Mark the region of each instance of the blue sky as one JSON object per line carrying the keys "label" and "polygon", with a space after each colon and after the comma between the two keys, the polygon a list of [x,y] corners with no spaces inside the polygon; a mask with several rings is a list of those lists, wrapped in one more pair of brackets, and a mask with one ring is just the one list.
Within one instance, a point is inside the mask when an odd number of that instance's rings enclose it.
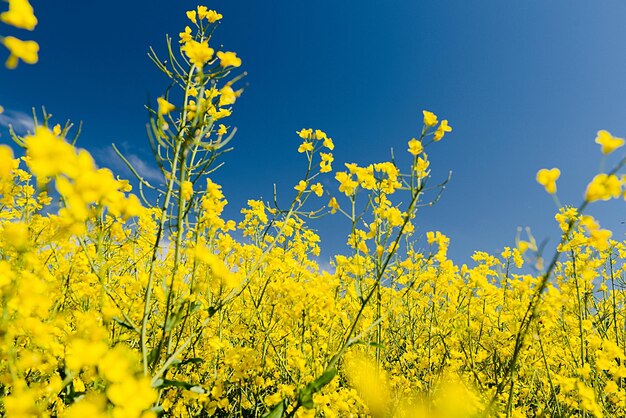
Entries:
{"label": "blue sky", "polygon": [[[534,180],[538,168],[560,167],[562,174],[558,184],[561,202],[579,205],[587,182],[599,171],[601,156],[594,139],[598,129],[607,129],[617,136],[626,137],[626,3],[620,0],[586,1],[507,0],[367,1],[221,1],[205,4],[225,15],[215,40],[242,57],[246,88],[229,123],[238,127],[234,151],[225,157],[225,165],[213,178],[224,187],[232,217],[239,219],[238,211],[250,197],[270,199],[274,182],[287,200],[306,163],[296,152],[298,141],[295,131],[307,126],[324,130],[335,140],[335,169],[345,162],[368,163],[388,160],[390,147],[398,157],[421,128],[421,109],[427,109],[448,120],[455,130],[429,151],[434,180],[445,178],[450,169],[454,178],[437,206],[421,211],[416,222],[420,232],[436,229],[451,237],[450,255],[456,261],[467,262],[473,250],[494,252],[513,244],[517,226],[530,226],[538,239],[558,240],[552,200]],[[137,161],[148,162],[145,102],[162,94],[168,82],[146,58],[149,45],[162,52],[166,32],[175,37],[187,24],[184,12],[199,3],[184,1],[149,1],[103,2],[31,0],[40,23],[32,34],[2,28],[2,33],[35,39],[41,44],[40,62],[33,66],[21,64],[16,71],[0,70],[0,102],[7,110],[0,124],[30,113],[30,108],[45,105],[59,123],[68,119],[85,123],[79,145],[90,150],[103,166],[119,167],[109,149],[111,142],[121,145]],[[343,220],[327,218],[314,224],[322,237],[323,259],[343,250],[348,228]],[[615,238],[624,239],[624,202],[600,203],[591,206],[603,225],[613,228]],[[612,156],[604,165],[609,166],[620,156]],[[5,132],[0,141],[9,141]]]}

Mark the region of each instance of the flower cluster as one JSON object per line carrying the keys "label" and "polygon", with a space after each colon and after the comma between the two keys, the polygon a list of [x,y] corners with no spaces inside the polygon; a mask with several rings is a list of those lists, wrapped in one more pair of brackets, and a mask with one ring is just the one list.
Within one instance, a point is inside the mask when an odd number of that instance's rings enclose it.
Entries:
{"label": "flower cluster", "polygon": [[[457,265],[447,257],[451,241],[443,232],[420,229],[418,211],[436,202],[447,181],[433,186],[428,148],[452,131],[447,122],[424,110],[421,132],[408,141],[406,170],[392,160],[363,165],[348,163],[333,174],[334,142],[322,129],[300,129],[297,152],[307,161],[305,173],[290,191],[290,203],[249,200],[238,222],[224,217],[227,198],[211,175],[235,130],[221,123],[238,97],[230,71],[242,64],[236,54],[210,48],[210,35],[222,15],[201,5],[186,14],[195,29],[185,28],[177,56],[168,48],[170,67],[151,52],[153,61],[175,85],[150,108],[150,138],[162,176],[160,184],[151,184],[124,158],[136,177],[139,192],[105,168],[98,168],[90,154],[67,139],[70,127],[49,126],[49,115],[29,136],[12,138],[25,150],[20,155],[7,145],[0,145],[0,413],[6,417],[129,418],[235,416],[258,417],[372,417],[563,416],[626,416],[626,290],[626,242],[613,240],[611,233],[583,211],[591,202],[624,196],[623,162],[591,180],[580,208],[560,207],[555,219],[563,234],[552,261],[544,263],[541,248],[531,234],[497,254],[475,251],[471,265]],[[328,214],[346,219],[350,226],[346,249],[327,266],[319,265],[320,239],[307,220]],[[12,1],[3,21],[34,27],[27,1]],[[605,155],[622,146],[624,141],[600,130],[597,141]],[[559,169],[539,171],[537,181],[555,196]],[[313,203],[326,194],[327,206]]]}

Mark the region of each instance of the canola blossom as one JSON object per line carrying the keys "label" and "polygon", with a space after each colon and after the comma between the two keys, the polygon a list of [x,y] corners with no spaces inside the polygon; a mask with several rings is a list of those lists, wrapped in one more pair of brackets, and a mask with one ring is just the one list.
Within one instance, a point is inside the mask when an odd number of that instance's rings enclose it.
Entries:
{"label": "canola blossom", "polygon": [[613,137],[609,131],[603,130],[599,130],[595,142],[601,145],[601,152],[604,154],[608,154],[623,146],[625,142],[624,139],[620,138]]}
{"label": "canola blossom", "polygon": [[38,22],[33,9],[28,0],[8,0],[9,10],[5,12],[0,13],[0,21],[15,27],[32,31],[36,26]]}
{"label": "canola blossom", "polygon": [[537,172],[536,179],[539,184],[545,187],[546,192],[551,194],[555,194],[557,190],[556,182],[560,176],[560,170],[557,168],[550,169],[542,169]]}
{"label": "canola blossom", "polygon": [[[553,254],[543,253],[530,231],[496,254],[475,251],[472,265],[457,265],[447,257],[451,241],[443,231],[423,231],[419,210],[435,204],[450,178],[436,178],[437,163],[426,154],[442,140],[456,141],[449,122],[424,109],[419,130],[404,143],[407,167],[390,160],[365,164],[335,162],[333,132],[304,127],[292,134],[293,154],[302,160],[302,175],[270,202],[250,198],[237,220],[225,217],[227,198],[212,176],[236,131],[228,119],[244,90],[239,86],[241,59],[210,39],[223,15],[202,5],[187,12],[188,24],[175,45],[167,44],[165,60],[151,50],[150,59],[174,83],[149,106],[149,139],[163,176],[159,184],[152,184],[115,148],[136,178],[127,180],[96,164],[89,152],[80,148],[71,125],[53,125],[49,114],[37,119],[33,133],[22,136],[12,133],[13,145],[0,143],[0,415],[8,417],[127,418],[186,417],[539,417],[609,417],[626,415],[626,290],[626,245],[584,211],[590,203],[625,197],[624,160],[590,180],[578,206],[559,206],[554,220],[563,234]],[[350,226],[344,254],[334,256],[331,269],[319,266],[320,237],[306,222],[324,216],[337,216]],[[37,23],[27,0],[12,0],[1,21],[29,30]],[[556,198],[559,168],[538,170],[535,180]],[[600,158],[618,150],[625,141],[599,130]],[[4,37],[12,61],[36,62],[32,55]]]}

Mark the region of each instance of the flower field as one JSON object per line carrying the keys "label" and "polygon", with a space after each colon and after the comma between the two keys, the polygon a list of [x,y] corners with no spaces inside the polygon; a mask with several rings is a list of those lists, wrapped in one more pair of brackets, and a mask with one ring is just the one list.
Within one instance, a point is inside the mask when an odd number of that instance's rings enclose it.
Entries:
{"label": "flower field", "polygon": [[[435,203],[450,179],[431,177],[429,149],[453,137],[453,124],[424,109],[421,130],[401,147],[412,162],[404,168],[389,160],[364,166],[334,164],[334,141],[321,129],[303,128],[293,134],[293,153],[302,160],[302,178],[294,179],[290,202],[249,200],[238,221],[225,218],[226,197],[211,177],[235,136],[228,120],[242,91],[242,59],[212,41],[213,32],[224,16],[200,5],[187,13],[188,26],[168,44],[165,57],[150,51],[150,58],[172,85],[149,106],[149,141],[164,182],[152,183],[117,150],[136,178],[122,180],[109,169],[97,167],[70,123],[60,126],[47,113],[35,118],[35,130],[23,136],[11,131],[14,144],[0,143],[0,415],[11,418],[34,417],[268,417],[626,417],[626,262],[626,243],[618,241],[584,210],[593,202],[626,197],[626,177],[621,174],[626,159],[591,180],[578,207],[560,204],[555,219],[563,234],[555,254],[543,257],[531,233],[498,254],[473,253],[474,266],[458,265],[447,257],[449,239],[439,230],[417,235],[417,209]],[[338,217],[351,226],[345,255],[335,255],[331,270],[319,266],[320,238],[306,222],[323,215]],[[38,44],[8,36],[0,39],[10,52],[6,67],[37,63]],[[29,31],[38,23],[28,0],[9,0],[9,11],[0,14],[2,22]],[[625,141],[602,129],[597,134],[598,159],[618,151]],[[540,169],[535,180],[556,200],[559,169]]]}

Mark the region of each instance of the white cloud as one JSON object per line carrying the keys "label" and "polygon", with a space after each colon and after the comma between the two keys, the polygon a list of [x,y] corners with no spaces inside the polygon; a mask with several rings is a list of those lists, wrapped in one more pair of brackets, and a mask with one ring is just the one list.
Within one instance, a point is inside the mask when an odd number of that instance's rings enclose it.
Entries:
{"label": "white cloud", "polygon": [[319,264],[320,271],[325,271],[329,273],[330,274],[334,274],[335,272],[335,266],[331,265],[330,261],[318,261],[318,266]]}
{"label": "white cloud", "polygon": [[[114,173],[126,177],[130,179],[134,179],[134,176],[126,164],[117,154],[112,147],[106,147],[108,148],[96,150],[94,154],[99,163],[99,165],[111,168]],[[150,182],[158,183],[162,181],[163,177],[159,169],[152,164],[150,164],[137,155],[127,152],[123,152],[124,157],[128,160],[138,173]]]}
{"label": "white cloud", "polygon": [[138,172],[141,175],[148,180],[161,181],[163,178],[161,171],[158,168],[148,164],[138,156],[132,154],[124,155],[128,160]]}
{"label": "white cloud", "polygon": [[5,110],[5,112],[0,115],[0,126],[6,128],[11,126],[18,135],[22,135],[30,132],[34,132],[34,124],[32,115],[27,114],[22,112],[9,110]]}

